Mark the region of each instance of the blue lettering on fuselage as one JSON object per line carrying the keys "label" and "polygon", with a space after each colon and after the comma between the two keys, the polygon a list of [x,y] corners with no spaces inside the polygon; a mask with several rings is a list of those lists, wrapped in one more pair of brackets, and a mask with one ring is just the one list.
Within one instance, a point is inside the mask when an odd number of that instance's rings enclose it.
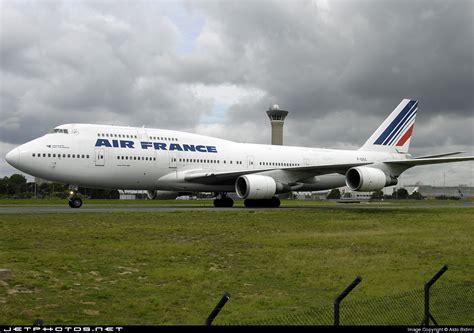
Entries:
{"label": "blue lettering on fuselage", "polygon": [[108,139],[97,139],[95,146],[96,147],[112,147],[112,146],[109,141]]}
{"label": "blue lettering on fuselage", "polygon": [[167,150],[166,147],[167,145],[164,143],[160,143],[154,142],[153,145],[154,149],[157,150]]}
{"label": "blue lettering on fuselage", "polygon": [[171,151],[174,150],[183,151],[182,147],[178,144],[172,143],[174,144],[170,144],[169,150]]}
{"label": "blue lettering on fuselage", "polygon": [[[168,146],[166,143],[156,142],[140,142],[141,149],[147,150],[148,148],[152,148],[156,150],[183,151],[217,153],[217,147],[215,146],[194,145],[190,144],[183,144],[173,143]],[[128,148],[135,149],[133,141],[127,140],[111,140],[112,144],[108,139],[97,139],[95,147],[103,147]]]}

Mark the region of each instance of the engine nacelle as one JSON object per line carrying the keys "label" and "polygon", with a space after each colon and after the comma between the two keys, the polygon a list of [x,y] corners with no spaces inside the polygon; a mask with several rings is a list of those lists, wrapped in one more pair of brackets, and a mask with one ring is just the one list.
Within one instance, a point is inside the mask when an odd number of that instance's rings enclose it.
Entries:
{"label": "engine nacelle", "polygon": [[273,178],[267,176],[259,175],[244,175],[239,177],[236,181],[235,186],[236,192],[239,198],[246,199],[270,199],[274,196],[277,191],[277,184]]}
{"label": "engine nacelle", "polygon": [[346,174],[346,184],[351,190],[356,191],[374,191],[383,189],[386,186],[396,185],[398,182],[398,180],[389,176],[383,171],[379,169],[368,167],[355,167],[348,170]]}
{"label": "engine nacelle", "polygon": [[152,190],[147,190],[146,192],[149,199],[159,199],[163,200],[168,199],[176,199],[179,195],[179,193],[177,192],[172,191]]}

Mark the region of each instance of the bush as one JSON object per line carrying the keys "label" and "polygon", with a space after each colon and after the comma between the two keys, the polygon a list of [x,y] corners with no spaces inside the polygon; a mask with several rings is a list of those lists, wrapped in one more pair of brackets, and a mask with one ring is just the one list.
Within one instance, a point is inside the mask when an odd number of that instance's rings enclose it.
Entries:
{"label": "bush", "polygon": [[384,194],[382,190],[377,190],[379,191],[374,191],[372,194],[370,199],[373,200],[380,200],[384,198]]}
{"label": "bush", "polygon": [[18,193],[13,196],[13,199],[29,199],[33,198],[34,195],[33,192],[24,192],[22,193]]}

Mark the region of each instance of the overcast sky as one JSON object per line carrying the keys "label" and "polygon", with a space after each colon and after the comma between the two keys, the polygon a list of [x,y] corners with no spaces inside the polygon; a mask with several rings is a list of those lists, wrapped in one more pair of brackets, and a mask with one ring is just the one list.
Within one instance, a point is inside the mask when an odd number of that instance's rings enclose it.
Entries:
{"label": "overcast sky", "polygon": [[[141,1],[0,1],[0,153],[1,157],[0,176],[10,175],[16,171],[4,161],[5,154],[14,147],[42,135],[59,124],[75,122],[154,127],[187,131],[243,142],[270,143],[270,123],[264,111],[275,102],[289,112],[284,130],[284,144],[301,146],[357,149],[403,98],[418,99],[420,104],[410,151],[414,156],[461,150],[474,155],[474,2],[470,0],[442,1],[386,0],[352,1]],[[401,184],[416,183],[443,185],[474,184],[474,162],[414,168],[401,177]]]}

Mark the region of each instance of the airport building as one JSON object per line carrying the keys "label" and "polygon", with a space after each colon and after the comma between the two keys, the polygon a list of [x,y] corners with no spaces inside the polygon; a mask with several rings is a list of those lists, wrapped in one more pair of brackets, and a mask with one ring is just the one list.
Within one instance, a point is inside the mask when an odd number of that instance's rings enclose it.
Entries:
{"label": "airport building", "polygon": [[367,200],[371,199],[373,192],[365,192],[351,191],[349,188],[345,187],[341,190],[341,200]]}
{"label": "airport building", "polygon": [[133,200],[137,199],[137,192],[139,191],[130,191],[118,190],[119,194],[119,199],[122,200]]}

